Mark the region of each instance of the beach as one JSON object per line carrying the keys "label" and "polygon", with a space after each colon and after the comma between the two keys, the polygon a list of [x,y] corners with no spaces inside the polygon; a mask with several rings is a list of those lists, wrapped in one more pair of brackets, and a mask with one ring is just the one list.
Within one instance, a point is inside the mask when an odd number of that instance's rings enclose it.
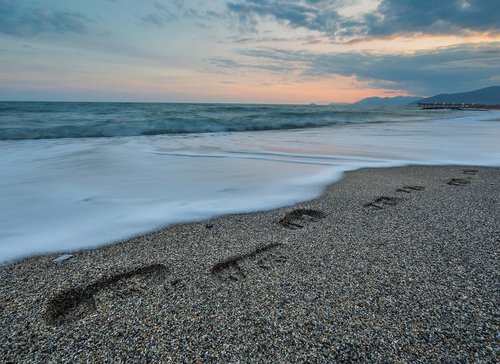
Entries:
{"label": "beach", "polygon": [[163,226],[191,222],[224,215],[262,211],[292,205],[318,197],[323,187],[340,179],[345,172],[365,168],[396,167],[410,165],[470,165],[499,167],[500,124],[495,121],[500,115],[499,111],[420,110],[412,107],[390,108],[362,108],[351,105],[298,105],[87,103],[0,102],[0,200],[6,208],[0,209],[0,265],[34,255],[72,251],[96,247],[148,233]]}
{"label": "beach", "polygon": [[320,197],[300,204],[267,211],[225,216],[191,223],[175,225],[116,244],[73,252],[71,257],[59,263],[53,261],[62,254],[50,254],[33,257],[0,267],[0,356],[5,363],[80,362],[465,362],[494,362],[498,360],[500,348],[499,270],[500,168],[453,165],[362,169],[346,173],[340,181],[326,187]]}

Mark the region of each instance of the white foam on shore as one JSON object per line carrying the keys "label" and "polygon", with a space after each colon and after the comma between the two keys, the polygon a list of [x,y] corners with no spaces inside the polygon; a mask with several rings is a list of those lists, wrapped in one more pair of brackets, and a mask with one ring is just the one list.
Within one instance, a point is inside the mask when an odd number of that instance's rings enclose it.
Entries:
{"label": "white foam on shore", "polygon": [[351,125],[314,129],[214,134],[169,135],[145,137],[7,141],[0,141],[0,259],[3,263],[34,254],[53,252],[67,252],[100,245],[143,233],[167,224],[198,220],[222,214],[255,211],[283,206],[316,197],[325,184],[338,180],[345,171],[366,167],[386,167],[410,164],[454,164],[500,166],[500,123],[491,120],[500,118],[499,112],[478,112],[455,119],[429,121]]}

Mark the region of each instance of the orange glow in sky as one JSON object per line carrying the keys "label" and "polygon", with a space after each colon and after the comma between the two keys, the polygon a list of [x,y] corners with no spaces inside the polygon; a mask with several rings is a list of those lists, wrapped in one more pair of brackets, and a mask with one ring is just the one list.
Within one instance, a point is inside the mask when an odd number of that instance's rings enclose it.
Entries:
{"label": "orange glow in sky", "polygon": [[0,16],[0,100],[66,100],[198,102],[309,103],[353,102],[368,96],[427,95],[443,92],[457,92],[494,85],[500,73],[500,29],[493,2],[444,2],[437,8],[419,6],[419,2],[399,2],[395,0],[358,0],[350,2],[327,1],[313,2],[289,0],[262,2],[239,0],[212,2],[158,0],[139,2],[135,0],[107,1],[89,0],[85,2],[40,2],[36,7],[28,1],[2,2],[6,16]]}

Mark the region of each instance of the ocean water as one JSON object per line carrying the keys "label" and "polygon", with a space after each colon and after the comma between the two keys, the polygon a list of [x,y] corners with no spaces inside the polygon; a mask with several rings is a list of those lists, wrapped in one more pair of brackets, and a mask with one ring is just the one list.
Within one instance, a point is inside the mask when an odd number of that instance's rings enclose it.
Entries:
{"label": "ocean water", "polygon": [[0,264],[38,253],[65,252],[106,244],[174,223],[193,221],[223,214],[263,210],[315,198],[326,184],[340,179],[345,171],[366,167],[384,167],[414,164],[462,164],[492,166],[500,166],[500,111],[481,112],[441,110],[425,111],[412,108],[382,108],[362,109],[350,106],[106,103],[50,103],[0,102]]}

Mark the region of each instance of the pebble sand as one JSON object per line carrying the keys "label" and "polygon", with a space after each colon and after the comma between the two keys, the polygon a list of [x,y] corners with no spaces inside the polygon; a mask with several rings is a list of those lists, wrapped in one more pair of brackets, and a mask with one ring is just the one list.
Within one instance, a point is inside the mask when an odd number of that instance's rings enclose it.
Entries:
{"label": "pebble sand", "polygon": [[500,354],[500,284],[499,275],[500,227],[500,168],[448,166],[440,167],[418,166],[387,169],[367,169],[350,172],[339,182],[326,187],[321,197],[298,205],[264,212],[226,216],[206,221],[174,226],[123,242],[96,249],[72,252],[72,257],[53,262],[64,253],[29,258],[0,268],[0,363],[67,363],[224,362],[228,363],[359,362],[479,363],[498,362]]}

